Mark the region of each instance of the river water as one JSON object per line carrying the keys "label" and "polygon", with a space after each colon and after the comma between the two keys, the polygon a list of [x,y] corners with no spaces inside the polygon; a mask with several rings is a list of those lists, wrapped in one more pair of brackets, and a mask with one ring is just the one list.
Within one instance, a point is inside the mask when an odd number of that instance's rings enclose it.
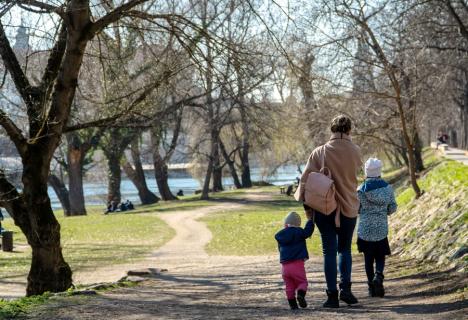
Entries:
{"label": "river water", "polygon": [[[252,181],[258,181],[262,180],[277,185],[285,185],[293,183],[298,175],[297,167],[293,166],[285,166],[278,169],[277,174],[266,178],[262,177],[260,168],[253,168],[251,173]],[[105,208],[107,193],[107,181],[100,182],[84,182],[84,190],[86,205],[101,205]],[[187,174],[174,174],[170,173],[169,182],[169,186],[174,194],[183,189],[184,195],[188,195],[192,194],[197,190],[201,189],[201,183]],[[129,179],[122,179],[121,190],[122,200],[129,200],[136,204],[140,203],[137,190]],[[50,186],[48,191],[53,209],[60,209],[61,205],[53,189]],[[147,179],[147,183],[150,190],[158,195],[156,183],[154,176],[148,174]],[[223,179],[224,188],[228,189],[233,185],[232,178],[227,177]]]}

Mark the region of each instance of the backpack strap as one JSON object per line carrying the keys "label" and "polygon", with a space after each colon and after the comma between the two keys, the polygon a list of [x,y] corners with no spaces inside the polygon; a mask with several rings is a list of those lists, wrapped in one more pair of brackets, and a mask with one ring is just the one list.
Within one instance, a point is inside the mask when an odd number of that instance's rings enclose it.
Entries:
{"label": "backpack strap", "polygon": [[331,172],[329,168],[325,166],[325,161],[326,145],[328,144],[324,144],[322,147],[323,153],[322,151],[321,160],[321,167],[319,172],[326,175],[327,177],[331,178]]}
{"label": "backpack strap", "polygon": [[323,170],[325,166],[325,156],[326,148],[326,144],[324,144],[322,148],[323,150],[321,158],[321,170]]}

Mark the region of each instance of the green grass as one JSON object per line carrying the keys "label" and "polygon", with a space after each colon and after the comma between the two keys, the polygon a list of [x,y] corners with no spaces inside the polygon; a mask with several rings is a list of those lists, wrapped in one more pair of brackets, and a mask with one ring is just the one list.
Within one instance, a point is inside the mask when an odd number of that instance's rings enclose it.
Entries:
{"label": "green grass", "polygon": [[[61,212],[57,211],[56,215],[61,225],[61,236],[64,258],[70,265],[73,271],[96,268],[102,265],[125,263],[141,259],[162,245],[173,237],[175,233],[154,213],[161,212],[167,212],[173,210],[189,210],[212,204],[205,201],[177,201],[140,207],[128,213],[114,213],[103,216],[101,208],[93,207],[89,208],[87,216],[63,217]],[[5,219],[3,224],[6,229],[14,231],[15,252],[0,252],[0,278],[26,275],[29,269],[31,256],[31,251],[24,236],[17,227],[13,225],[12,219]]]}
{"label": "green grass", "polygon": [[[289,211],[295,211],[301,214],[303,225],[305,224],[305,219],[302,206],[291,197],[280,195],[278,187],[273,189],[266,189],[262,188],[260,192],[269,193],[273,199],[269,201],[262,201],[248,206],[248,208],[222,213],[214,213],[202,219],[207,225],[213,234],[213,238],[206,248],[208,253],[214,255],[261,255],[274,254],[278,252],[277,243],[273,235],[283,228],[283,222],[284,218]],[[316,227],[313,236],[307,242],[309,253],[315,255],[321,255],[322,250],[319,231]],[[276,190],[274,194],[270,194],[272,190]],[[353,244],[353,249],[355,252],[355,247]]]}
{"label": "green grass", "polygon": [[[468,167],[462,164],[452,160],[434,161],[432,168],[425,176],[418,180],[421,190],[437,190],[436,194],[441,198],[445,197],[450,193],[456,192],[459,189],[468,187]],[[409,187],[399,193],[397,198],[397,202],[400,207],[404,207],[410,204],[415,196],[413,189]]]}
{"label": "green grass", "polygon": [[[60,299],[67,298],[67,304],[76,304],[80,299],[80,303],[86,303],[86,300],[91,298],[87,296],[80,295],[81,286],[77,286],[76,288],[70,288],[62,296],[56,296],[49,292],[45,292],[44,294],[12,300],[11,301],[0,299],[0,319],[13,319],[41,305],[45,305],[48,300],[52,297],[56,299]],[[104,283],[100,289],[93,289],[94,291],[101,292],[109,291],[118,288],[125,288],[137,286],[138,282],[125,280],[113,283],[105,284]],[[75,299],[72,298],[73,295]],[[44,314],[42,314],[43,318]]]}
{"label": "green grass", "polygon": [[0,319],[6,319],[15,317],[21,313],[26,312],[33,307],[45,303],[51,296],[50,292],[45,294],[37,296],[23,298],[11,301],[0,300]]}
{"label": "green grass", "polygon": [[[213,238],[206,248],[210,254],[231,255],[254,255],[271,254],[277,252],[277,245],[273,235],[282,228],[282,222],[287,212],[292,210],[303,213],[302,206],[291,197],[280,195],[278,186],[254,188],[248,192],[266,193],[272,197],[272,201],[264,201],[251,205],[247,208],[220,214],[211,214],[203,219],[213,234]],[[447,167],[434,178],[430,178],[430,183],[447,183],[443,177],[449,172],[454,172],[451,178],[457,181],[461,178],[468,176],[465,168],[457,163],[444,161],[442,165]],[[407,180],[405,168],[389,169],[384,174],[384,179],[393,180],[400,185],[404,185]],[[426,168],[433,168],[443,161],[432,149],[426,148],[423,153]],[[409,204],[414,198],[414,193],[410,187],[402,187],[397,190],[399,206]],[[311,241],[307,241],[309,252],[315,255],[321,254],[321,245],[319,232],[316,227]],[[241,198],[246,190],[237,190],[221,193],[220,197]],[[423,189],[427,187],[426,178],[419,181]],[[357,251],[353,242],[353,252]],[[428,173],[429,178],[433,173]]]}

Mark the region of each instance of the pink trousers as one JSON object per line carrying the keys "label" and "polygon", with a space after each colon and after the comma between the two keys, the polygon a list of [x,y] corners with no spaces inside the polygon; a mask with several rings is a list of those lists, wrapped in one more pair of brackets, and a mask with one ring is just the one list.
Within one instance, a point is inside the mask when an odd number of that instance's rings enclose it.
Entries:
{"label": "pink trousers", "polygon": [[308,283],[307,279],[303,260],[296,260],[288,262],[282,263],[282,275],[285,285],[285,290],[287,299],[295,299],[296,295],[296,291],[299,290],[307,291]]}

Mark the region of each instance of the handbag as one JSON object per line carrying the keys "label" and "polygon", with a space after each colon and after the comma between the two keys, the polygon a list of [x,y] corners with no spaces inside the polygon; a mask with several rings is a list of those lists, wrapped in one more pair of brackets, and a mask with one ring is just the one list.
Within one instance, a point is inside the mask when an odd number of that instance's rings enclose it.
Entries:
{"label": "handbag", "polygon": [[313,209],[327,215],[329,215],[334,212],[337,208],[335,185],[331,176],[331,172],[329,168],[325,167],[325,146],[324,144],[321,159],[321,168],[319,172],[310,172],[307,177],[304,188],[304,203]]}

